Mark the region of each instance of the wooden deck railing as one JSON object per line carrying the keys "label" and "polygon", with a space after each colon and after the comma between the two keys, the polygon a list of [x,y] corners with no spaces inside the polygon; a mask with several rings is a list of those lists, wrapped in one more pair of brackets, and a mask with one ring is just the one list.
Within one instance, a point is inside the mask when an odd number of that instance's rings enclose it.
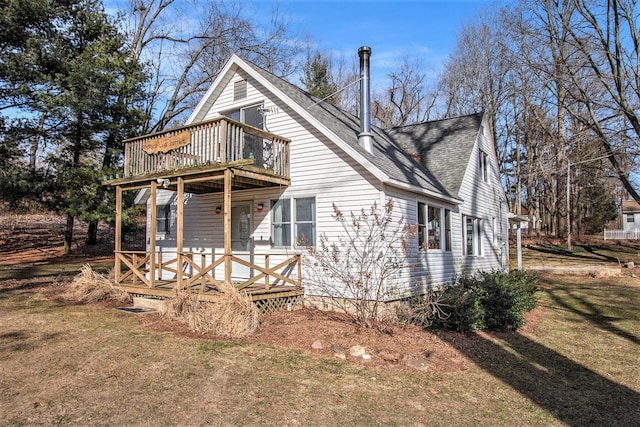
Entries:
{"label": "wooden deck railing", "polygon": [[196,124],[131,139],[125,141],[124,178],[128,177],[199,166],[225,163],[239,160],[254,159],[256,167],[268,170],[279,176],[289,177],[289,140],[262,130],[224,117]]}
{"label": "wooden deck railing", "polygon": [[[267,291],[280,286],[290,286],[301,287],[301,258],[299,254],[247,254],[252,260],[261,259],[260,263],[248,261],[241,256],[210,253],[179,252],[172,252],[164,251],[153,254],[143,251],[120,251],[116,254],[116,282],[120,284],[128,284],[153,288],[165,283],[174,283],[177,288],[196,290],[202,292],[221,290],[225,276],[220,270],[216,278],[216,269],[223,270],[226,262],[247,267],[252,274],[241,279],[234,275],[234,286],[239,290],[251,287],[255,290],[258,286]],[[275,265],[270,264],[274,258],[280,261]]]}

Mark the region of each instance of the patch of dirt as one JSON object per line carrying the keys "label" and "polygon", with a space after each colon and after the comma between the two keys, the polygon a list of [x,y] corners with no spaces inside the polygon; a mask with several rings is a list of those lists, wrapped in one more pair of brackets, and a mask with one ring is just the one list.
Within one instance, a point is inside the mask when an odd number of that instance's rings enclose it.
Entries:
{"label": "patch of dirt", "polygon": [[[468,370],[473,363],[465,354],[478,343],[474,333],[466,334],[448,331],[426,330],[414,325],[396,324],[391,329],[391,333],[384,333],[374,329],[359,328],[341,319],[339,314],[304,307],[296,310],[267,313],[262,316],[260,328],[251,336],[237,341],[258,343],[302,351],[312,356],[344,361],[350,363],[380,369],[394,371],[453,372]],[[158,332],[168,332],[205,340],[229,340],[191,331],[187,325],[163,318],[159,313],[140,315],[139,320],[145,327]],[[540,307],[525,315],[528,324],[518,332],[508,332],[513,334],[533,331],[544,310]],[[360,356],[351,356],[350,349],[354,346],[362,346],[371,358],[366,360]],[[344,358],[335,355],[340,352],[344,354]],[[452,346],[449,342],[456,342],[456,347]]]}

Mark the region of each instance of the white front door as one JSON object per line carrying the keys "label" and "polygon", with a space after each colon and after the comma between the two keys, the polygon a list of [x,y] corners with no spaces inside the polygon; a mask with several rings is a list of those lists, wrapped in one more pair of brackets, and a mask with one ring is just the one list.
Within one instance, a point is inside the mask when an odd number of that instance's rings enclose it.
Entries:
{"label": "white front door", "polygon": [[[252,262],[253,242],[252,235],[253,227],[251,204],[240,204],[232,206],[231,214],[231,244],[232,254],[249,262]],[[251,268],[238,263],[233,263],[232,276],[245,279],[250,277],[251,273]]]}

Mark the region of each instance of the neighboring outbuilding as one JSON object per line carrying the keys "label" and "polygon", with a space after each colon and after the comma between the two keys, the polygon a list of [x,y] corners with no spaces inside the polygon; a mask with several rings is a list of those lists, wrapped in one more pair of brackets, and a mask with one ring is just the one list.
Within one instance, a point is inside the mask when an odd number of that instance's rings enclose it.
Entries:
{"label": "neighboring outbuilding", "polygon": [[116,279],[132,293],[165,296],[176,286],[198,289],[204,299],[214,299],[225,283],[247,290],[254,300],[301,298],[304,294],[305,272],[300,259],[306,252],[298,243],[303,237],[311,245],[317,244],[321,233],[335,239],[342,229],[332,216],[334,203],[342,212],[358,212],[394,199],[394,214],[419,228],[418,236],[410,243],[408,263],[403,275],[388,283],[387,299],[401,299],[423,291],[427,285],[451,282],[455,276],[466,272],[508,270],[508,210],[487,117],[482,113],[384,130],[371,126],[368,115],[368,49],[361,47],[363,115],[358,119],[237,56],[231,57],[183,127],[126,141],[124,177],[109,182],[117,188],[119,216],[122,208],[122,190],[140,191],[136,201],[147,204],[147,249],[143,254],[124,251],[116,242]]}
{"label": "neighboring outbuilding", "polygon": [[622,208],[623,230],[626,232],[631,232],[640,231],[640,203],[632,200],[628,200],[626,201],[622,201]]}

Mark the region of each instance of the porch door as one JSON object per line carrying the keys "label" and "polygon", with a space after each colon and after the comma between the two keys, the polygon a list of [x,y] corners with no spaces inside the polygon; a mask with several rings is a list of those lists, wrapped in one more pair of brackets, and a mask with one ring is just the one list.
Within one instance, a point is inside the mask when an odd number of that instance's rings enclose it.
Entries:
{"label": "porch door", "polygon": [[[261,110],[263,104],[260,103],[229,112],[227,113],[230,118],[260,129],[264,129],[264,119]],[[263,138],[249,134],[244,134],[244,141],[243,152],[242,154],[244,159],[255,159],[257,167],[264,167],[264,157]]]}
{"label": "porch door", "polygon": [[[251,204],[239,204],[232,206],[231,215],[231,242],[232,254],[249,262],[252,262],[253,240],[251,236],[253,229],[252,213]],[[237,263],[233,263],[232,276],[243,279],[249,278],[252,273],[251,268]]]}

